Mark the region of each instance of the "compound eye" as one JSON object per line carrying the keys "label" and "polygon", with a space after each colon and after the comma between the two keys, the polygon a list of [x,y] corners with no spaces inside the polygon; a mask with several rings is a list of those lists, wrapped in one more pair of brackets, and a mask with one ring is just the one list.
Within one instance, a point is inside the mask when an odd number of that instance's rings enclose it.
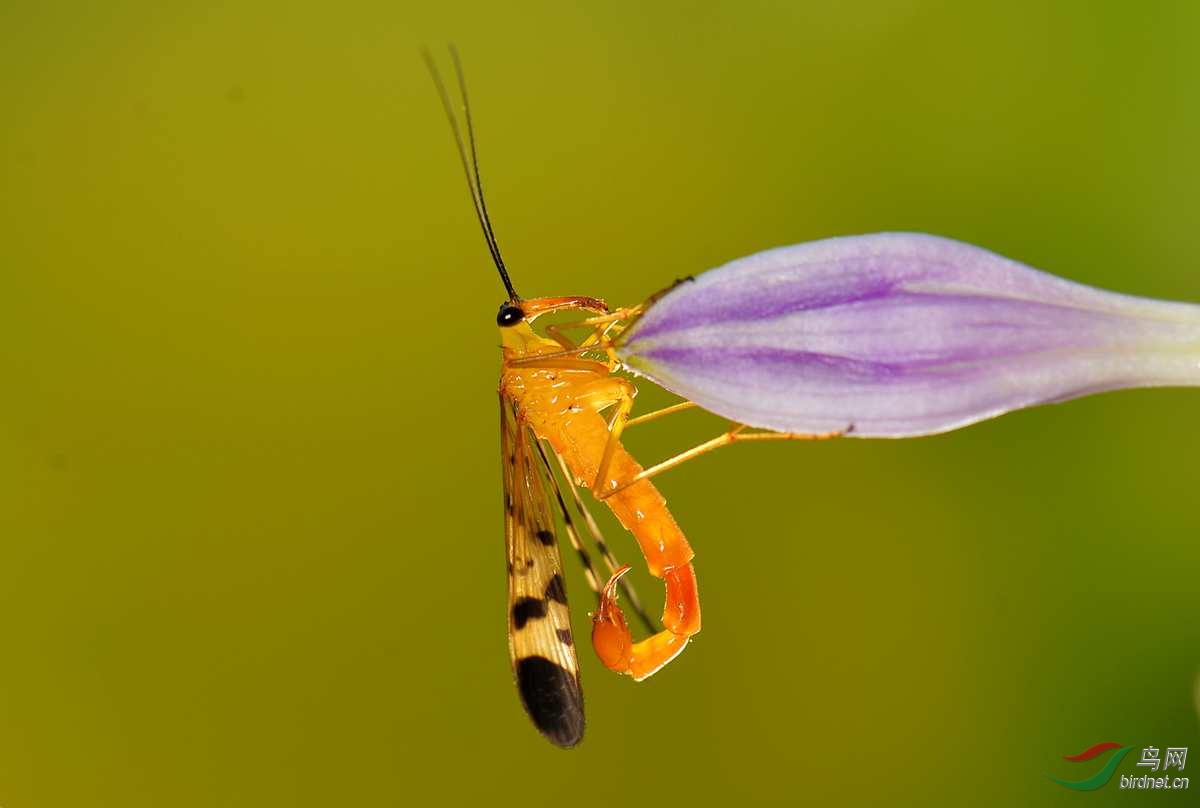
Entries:
{"label": "compound eye", "polygon": [[505,303],[501,305],[497,318],[497,324],[501,327],[509,327],[515,325],[523,320],[525,315],[521,308],[511,303]]}

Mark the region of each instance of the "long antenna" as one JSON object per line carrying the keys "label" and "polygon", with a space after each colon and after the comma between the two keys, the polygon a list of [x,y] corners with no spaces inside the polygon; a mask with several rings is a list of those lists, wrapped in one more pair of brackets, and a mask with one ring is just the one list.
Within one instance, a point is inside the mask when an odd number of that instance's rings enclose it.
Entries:
{"label": "long antenna", "polygon": [[515,302],[520,300],[513,287],[499,249],[486,207],[480,177],[475,141],[466,85],[457,51],[452,44],[449,48],[451,54],[462,100],[470,148],[470,160],[450,97],[432,56],[427,49],[422,49],[422,54],[438,92],[448,121],[452,130],[477,217],[490,253],[511,300]]}

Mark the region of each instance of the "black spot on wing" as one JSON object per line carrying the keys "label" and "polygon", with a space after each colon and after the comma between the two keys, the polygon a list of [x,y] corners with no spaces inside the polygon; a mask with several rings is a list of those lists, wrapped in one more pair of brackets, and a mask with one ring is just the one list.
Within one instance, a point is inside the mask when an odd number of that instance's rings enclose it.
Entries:
{"label": "black spot on wing", "polygon": [[584,729],[583,698],[577,678],[557,664],[543,657],[533,656],[518,660],[516,664],[516,676],[518,688],[525,707],[535,725],[546,738],[556,745],[566,748],[574,746],[581,740]]}
{"label": "black spot on wing", "polygon": [[514,627],[521,630],[529,620],[544,618],[547,614],[547,605],[544,600],[528,597],[522,597],[515,602],[512,608],[512,616]]}
{"label": "black spot on wing", "polygon": [[539,541],[544,545],[549,546],[555,544],[555,539],[554,535],[551,531],[544,529],[539,529],[536,534]]}
{"label": "black spot on wing", "polygon": [[567,604],[564,582],[561,574],[556,573],[547,585],[544,595],[547,601],[552,600],[562,604]]}
{"label": "black spot on wing", "polygon": [[573,639],[571,631],[568,629],[557,629],[556,634],[558,641],[565,646],[573,646]]}

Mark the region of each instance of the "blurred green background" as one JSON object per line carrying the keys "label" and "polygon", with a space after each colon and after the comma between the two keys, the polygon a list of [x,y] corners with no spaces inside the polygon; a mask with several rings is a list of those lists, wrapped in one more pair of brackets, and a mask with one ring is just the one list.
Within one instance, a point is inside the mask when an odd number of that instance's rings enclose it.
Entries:
{"label": "blurred green background", "polygon": [[[767,247],[846,233],[912,228],[969,241],[1076,280],[1139,295],[1199,301],[1200,6],[1181,3],[1008,2],[471,4],[399,3],[16,3],[0,5],[0,723],[0,806],[400,805],[438,801],[571,805],[909,801],[1009,805],[1128,802],[1115,783],[1081,797],[1042,776],[1084,779],[1100,766],[1060,760],[1098,742],[1197,748],[1198,390],[1131,391],[1026,412],[923,441],[739,446],[672,471],[660,484],[696,549],[706,627],[683,658],[641,686],[603,671],[587,647],[581,655],[590,722],[584,746],[568,754],[548,746],[524,718],[508,673],[496,402],[499,285],[476,227],[445,122],[417,49],[455,40],[469,72],[489,205],[517,287],[525,294],[589,294],[633,304],[676,278]],[[660,458],[720,428],[716,419],[694,413],[634,431],[628,443],[644,461]],[[585,630],[589,594],[568,558],[577,634]],[[630,562],[637,551],[605,513],[610,542]],[[639,407],[671,401],[644,388]]]}

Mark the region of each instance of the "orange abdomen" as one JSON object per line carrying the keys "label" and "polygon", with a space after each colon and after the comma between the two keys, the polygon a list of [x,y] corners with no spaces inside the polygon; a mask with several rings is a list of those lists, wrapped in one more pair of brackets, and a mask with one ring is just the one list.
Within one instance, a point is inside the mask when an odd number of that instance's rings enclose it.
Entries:
{"label": "orange abdomen", "polygon": [[[690,565],[694,554],[686,538],[668,509],[664,498],[650,480],[642,480],[603,500],[621,523],[637,540],[651,574],[667,581],[667,601],[664,608],[663,624],[675,634],[692,635],[700,629],[700,616],[694,574]],[[548,437],[555,450],[562,455],[578,483],[590,486],[594,479],[609,436],[607,424],[599,414],[585,411],[568,416]],[[619,444],[615,449],[604,485],[613,488],[641,472],[643,467]]]}

